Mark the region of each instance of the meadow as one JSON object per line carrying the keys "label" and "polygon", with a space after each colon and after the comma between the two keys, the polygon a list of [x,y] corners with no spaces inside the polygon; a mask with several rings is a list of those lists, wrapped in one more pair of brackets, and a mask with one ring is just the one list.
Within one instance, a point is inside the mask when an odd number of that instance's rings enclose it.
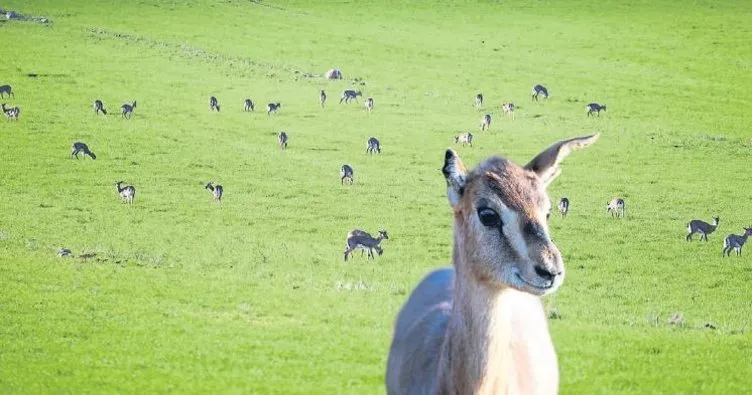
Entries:
{"label": "meadow", "polygon": [[[722,238],[752,223],[752,115],[752,45],[752,3],[739,1],[551,1],[317,2],[289,0],[98,1],[10,0],[0,7],[51,19],[49,24],[14,21],[0,22],[0,84],[12,84],[15,96],[1,101],[22,108],[18,122],[0,123],[0,393],[188,393],[381,394],[394,317],[414,286],[430,269],[451,264],[451,212],[441,171],[444,152],[461,130],[475,133],[474,147],[455,147],[468,167],[495,153],[521,164],[558,139],[601,132],[598,143],[569,157],[549,192],[553,202],[566,195],[572,203],[568,218],[550,217],[550,232],[563,254],[568,275],[561,289],[545,300],[561,369],[561,394],[742,394],[752,390],[752,247],[740,257],[721,258]],[[389,231],[382,257],[342,261],[346,232],[354,228]],[[720,227],[706,242],[685,242],[686,223],[693,218],[707,220],[720,215]],[[627,201],[627,218],[617,221],[604,211],[607,200],[620,195]],[[138,188],[133,206],[122,205],[113,184],[120,179]],[[84,140],[98,159],[70,159],[70,145]],[[339,94],[349,87],[364,91],[359,104],[338,104]],[[221,207],[202,187],[210,180],[225,186]],[[356,172],[353,186],[340,186],[339,167],[348,162]],[[538,82],[550,88],[547,101],[531,102],[529,89]],[[585,104],[594,101],[608,106],[599,118],[585,117]],[[382,154],[365,155],[367,137],[379,137]],[[118,107],[138,100],[132,119],[122,120]],[[515,101],[517,119],[503,118],[501,103]],[[333,66],[342,69],[344,80],[328,81],[321,76]],[[489,132],[479,132],[479,120],[486,111],[494,118]],[[279,150],[275,136],[284,129],[290,137],[288,150]],[[97,117],[90,106],[100,98],[110,115]],[[260,108],[271,102],[283,103],[278,114],[269,116]],[[477,92],[485,95],[484,112],[473,107]],[[242,112],[246,96],[257,104],[256,112]],[[368,115],[361,102],[373,96],[375,109]],[[211,95],[219,98],[221,112],[208,109]],[[325,109],[317,101],[321,88],[330,96]],[[60,247],[72,249],[74,258],[56,257]]]}

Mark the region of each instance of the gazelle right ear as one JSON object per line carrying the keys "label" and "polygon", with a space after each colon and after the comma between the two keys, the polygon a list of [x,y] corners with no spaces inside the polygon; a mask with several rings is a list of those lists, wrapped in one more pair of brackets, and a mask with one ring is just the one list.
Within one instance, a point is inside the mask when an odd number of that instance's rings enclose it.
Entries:
{"label": "gazelle right ear", "polygon": [[447,185],[447,195],[451,207],[456,207],[458,204],[464,192],[466,181],[466,171],[465,167],[458,156],[455,151],[451,149],[447,149],[445,156],[445,162],[441,172],[444,174]]}

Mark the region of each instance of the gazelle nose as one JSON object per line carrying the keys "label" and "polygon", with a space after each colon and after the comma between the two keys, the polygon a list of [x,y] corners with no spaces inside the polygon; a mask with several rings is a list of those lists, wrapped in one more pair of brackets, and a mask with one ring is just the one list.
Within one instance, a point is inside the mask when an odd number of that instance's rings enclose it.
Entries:
{"label": "gazelle nose", "polygon": [[540,266],[535,266],[534,269],[535,273],[543,279],[547,281],[553,281],[554,277],[561,273],[557,273],[555,274],[544,268]]}

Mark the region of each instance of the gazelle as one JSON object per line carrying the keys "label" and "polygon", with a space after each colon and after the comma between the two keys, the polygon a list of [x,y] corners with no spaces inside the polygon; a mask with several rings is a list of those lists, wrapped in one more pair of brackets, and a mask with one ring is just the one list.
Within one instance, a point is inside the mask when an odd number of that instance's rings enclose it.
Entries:
{"label": "gazelle", "polygon": [[131,104],[133,105],[127,104],[127,103],[121,106],[121,114],[123,118],[130,119],[134,109],[136,108],[136,101],[135,101]]}
{"label": "gazelle", "polygon": [[1,108],[3,113],[5,114],[9,121],[14,120],[18,120],[18,116],[20,115],[20,108],[16,106],[16,107],[5,108],[5,103],[1,103],[0,108]]}
{"label": "gazelle", "polygon": [[78,159],[78,154],[82,152],[84,159],[88,155],[92,159],[96,159],[96,155],[91,151],[90,151],[86,143],[80,142],[75,142],[72,146],[71,158],[76,157],[74,158]]}
{"label": "gazelle", "polygon": [[548,99],[549,94],[547,88],[539,84],[536,84],[532,89],[532,99],[536,101],[538,101],[539,95],[543,95],[544,99]]}
{"label": "gazelle", "polygon": [[586,105],[587,115],[588,117],[592,116],[593,113],[596,113],[599,117],[600,115],[600,111],[606,111],[606,105],[601,105],[597,103],[590,103]]}
{"label": "gazelle", "polygon": [[712,233],[716,230],[719,224],[719,216],[714,216],[712,225],[704,221],[695,219],[686,224],[688,233],[686,236],[686,241],[691,241],[693,234],[698,233],[700,234],[700,241],[704,238],[706,242],[708,241],[707,236]]}
{"label": "gazelle", "polygon": [[101,112],[102,114],[107,115],[107,111],[106,110],[103,106],[103,102],[101,100],[97,99],[96,99],[93,106],[95,114],[97,114],[97,115]]}
{"label": "gazelle", "polygon": [[455,151],[447,149],[442,170],[446,180],[448,199],[453,212],[454,225],[452,267],[435,270],[426,276],[414,290],[397,316],[387,364],[386,379],[387,394],[557,394],[559,378],[557,357],[547,326],[547,319],[540,297],[552,293],[562,284],[565,272],[561,253],[551,240],[546,219],[551,204],[546,189],[559,174],[559,164],[572,150],[590,145],[598,139],[599,134],[557,142],[537,155],[525,166],[521,167],[501,157],[488,158],[468,173]]}
{"label": "gazelle", "polygon": [[515,117],[515,111],[516,107],[514,103],[512,102],[502,103],[502,109],[505,115],[510,116],[511,116],[513,120]]}
{"label": "gazelle", "polygon": [[347,182],[348,184],[352,185],[354,180],[354,172],[353,168],[349,165],[348,164],[344,164],[341,168],[340,170],[341,184],[343,184]]}
{"label": "gazelle", "polygon": [[560,213],[562,219],[563,219],[567,216],[569,208],[570,203],[568,198],[564,197],[562,198],[561,198],[558,204],[558,209]]}
{"label": "gazelle", "polygon": [[341,79],[344,77],[339,69],[330,69],[325,75],[327,79]]}
{"label": "gazelle", "polygon": [[744,231],[741,236],[733,234],[727,236],[724,241],[724,247],[723,252],[724,256],[730,256],[731,251],[734,250],[737,256],[741,256],[741,251],[743,246],[746,242],[748,237],[752,235],[752,224],[748,227],[743,227]]}
{"label": "gazelle", "polygon": [[606,210],[611,213],[612,217],[616,217],[617,218],[625,216],[625,200],[619,197],[614,197],[607,203]]}
{"label": "gazelle", "polygon": [[354,99],[357,103],[358,102],[357,98],[358,96],[362,96],[362,92],[360,90],[356,91],[347,89],[349,90],[344,90],[341,97],[340,102],[341,104],[344,100],[345,103],[349,103],[349,101]]}
{"label": "gazelle", "polygon": [[12,87],[9,85],[4,85],[0,86],[0,98],[3,98],[6,93],[8,96],[9,97],[15,97],[14,93],[12,91]]}
{"label": "gazelle", "polygon": [[475,98],[475,106],[478,110],[482,109],[484,99],[482,93],[478,93]]}
{"label": "gazelle", "polygon": [[278,134],[277,139],[281,150],[282,149],[286,149],[288,144],[288,136],[286,132],[283,131]]}
{"label": "gazelle", "polygon": [[379,155],[381,151],[380,148],[380,144],[379,140],[374,137],[370,137],[367,142],[367,149],[366,153],[372,154],[375,153],[379,153]]}
{"label": "gazelle", "polygon": [[210,110],[219,112],[220,110],[220,106],[218,102],[218,100],[215,96],[211,96],[209,102],[210,106]]}
{"label": "gazelle", "polygon": [[320,92],[319,99],[321,107],[324,108],[325,103],[327,99],[327,94],[326,96],[325,90],[321,89]]}
{"label": "gazelle", "polygon": [[483,131],[490,128],[491,120],[491,115],[489,114],[485,114],[481,119],[480,125],[481,129],[481,131]]}
{"label": "gazelle", "polygon": [[468,132],[467,133],[463,133],[455,136],[455,144],[460,143],[464,146],[468,144],[472,147],[473,136],[472,133]]}
{"label": "gazelle", "polygon": [[380,244],[381,240],[388,239],[388,235],[386,230],[380,230],[378,236],[375,238],[366,232],[358,229],[354,229],[348,233],[346,240],[346,248],[344,254],[344,260],[347,261],[349,255],[356,249],[368,250],[368,259],[374,259],[373,250],[377,251],[378,255],[382,255],[383,251],[379,244]]}
{"label": "gazelle", "polygon": [[244,111],[248,112],[256,110],[255,109],[255,107],[253,101],[249,98],[248,98],[244,100]]}
{"label": "gazelle", "polygon": [[273,112],[276,114],[276,113],[281,107],[281,103],[277,102],[278,103],[269,103],[267,106],[267,115],[271,115],[269,114]]}
{"label": "gazelle", "polygon": [[132,185],[127,185],[121,188],[123,181],[119,181],[115,183],[117,191],[121,198],[124,203],[132,204],[134,199],[136,190]]}
{"label": "gazelle", "polygon": [[212,194],[213,196],[213,200],[218,203],[221,203],[222,195],[223,197],[223,187],[220,185],[212,183],[214,182],[210,182],[206,184],[205,189],[209,190]]}
{"label": "gazelle", "polygon": [[369,113],[371,112],[374,106],[374,101],[372,97],[368,97],[370,98],[367,98],[364,105],[365,105],[365,107]]}

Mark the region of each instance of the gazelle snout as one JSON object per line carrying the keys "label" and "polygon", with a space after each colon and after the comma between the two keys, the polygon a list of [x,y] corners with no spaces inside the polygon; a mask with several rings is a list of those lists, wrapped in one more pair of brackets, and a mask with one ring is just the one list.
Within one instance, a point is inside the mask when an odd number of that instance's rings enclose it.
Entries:
{"label": "gazelle snout", "polygon": [[527,262],[522,262],[523,267],[520,268],[519,276],[524,284],[523,291],[538,295],[544,295],[554,292],[563,282],[565,271],[562,258],[558,249],[552,241],[542,241],[536,246],[530,246],[528,260]]}

